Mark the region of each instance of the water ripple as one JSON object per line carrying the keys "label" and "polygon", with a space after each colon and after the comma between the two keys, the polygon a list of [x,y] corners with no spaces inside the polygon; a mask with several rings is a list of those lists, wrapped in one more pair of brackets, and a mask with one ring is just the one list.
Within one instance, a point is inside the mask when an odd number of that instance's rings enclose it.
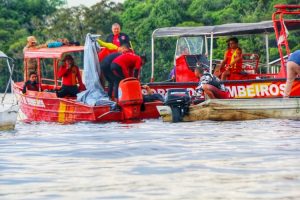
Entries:
{"label": "water ripple", "polygon": [[6,131],[0,132],[0,199],[129,199],[267,199],[300,199],[300,146],[300,121],[268,119],[238,122],[222,122],[204,121],[174,124],[170,123],[164,123],[159,120],[148,120],[135,124],[108,123],[103,124],[80,123],[69,125],[64,125],[53,123],[26,123],[18,122],[15,131]]}

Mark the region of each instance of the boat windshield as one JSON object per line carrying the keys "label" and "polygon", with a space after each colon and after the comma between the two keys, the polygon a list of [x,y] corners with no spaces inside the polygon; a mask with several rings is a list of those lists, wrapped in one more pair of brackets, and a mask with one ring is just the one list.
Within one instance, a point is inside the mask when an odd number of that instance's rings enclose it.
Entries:
{"label": "boat windshield", "polygon": [[177,41],[177,43],[175,55],[176,58],[182,55],[192,55],[203,54],[204,40],[205,39],[201,36],[196,36],[198,37],[180,37]]}

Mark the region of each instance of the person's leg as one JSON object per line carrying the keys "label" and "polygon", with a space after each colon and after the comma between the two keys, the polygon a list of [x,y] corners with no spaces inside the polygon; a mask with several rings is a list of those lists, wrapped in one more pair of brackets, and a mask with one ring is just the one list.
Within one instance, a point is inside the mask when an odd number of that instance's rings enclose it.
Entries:
{"label": "person's leg", "polygon": [[75,86],[69,86],[68,88],[68,92],[71,97],[76,97],[79,92],[77,85]]}
{"label": "person's leg", "polygon": [[68,96],[72,97],[76,97],[79,92],[77,85],[73,86],[64,86],[62,87],[63,91],[62,97]]}
{"label": "person's leg", "polygon": [[66,89],[64,85],[62,85],[61,89],[56,92],[57,96],[57,97],[62,98],[66,96],[67,94]]}
{"label": "person's leg", "polygon": [[215,99],[216,98],[214,92],[212,91],[212,87],[214,87],[214,86],[207,84],[203,84],[202,90],[203,88],[204,94],[205,94],[211,99]]}
{"label": "person's leg", "polygon": [[110,68],[106,70],[103,70],[103,72],[104,76],[108,83],[108,95],[111,99],[112,97],[113,90],[114,80],[114,76],[110,69]]}
{"label": "person's leg", "polygon": [[125,77],[120,66],[118,64],[112,63],[111,65],[111,69],[114,75],[114,96],[117,100],[118,96],[118,90],[120,81],[125,78]]}
{"label": "person's leg", "polygon": [[228,70],[224,71],[221,75],[221,80],[227,80],[230,75],[230,71]]}
{"label": "person's leg", "polygon": [[114,80],[114,76],[111,72],[111,74],[107,74],[106,77],[106,78],[108,82],[108,95],[111,99],[112,97],[113,92]]}
{"label": "person's leg", "polygon": [[300,74],[300,67],[297,63],[290,61],[288,61],[287,64],[287,79],[284,92],[284,97],[286,98],[290,96],[288,95],[290,95],[293,83],[297,75]]}
{"label": "person's leg", "polygon": [[203,87],[204,93],[208,95],[207,96],[211,99],[216,99],[214,98],[221,99],[226,99],[230,98],[230,94],[229,91],[224,91],[212,85],[208,84],[204,84]]}

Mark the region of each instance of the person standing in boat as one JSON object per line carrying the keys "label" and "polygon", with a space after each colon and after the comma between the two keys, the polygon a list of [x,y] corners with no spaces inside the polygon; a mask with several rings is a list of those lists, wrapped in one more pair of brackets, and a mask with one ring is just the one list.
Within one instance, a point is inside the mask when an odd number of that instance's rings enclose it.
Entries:
{"label": "person standing in boat", "polygon": [[[37,72],[37,59],[33,58],[26,58],[24,61],[24,67],[27,66],[27,78],[26,75],[25,77],[26,73],[24,69],[24,80],[26,80],[30,78],[29,75],[32,72]],[[37,44],[37,39],[33,36],[28,36],[27,39],[27,43],[23,50],[23,53],[28,50],[37,49],[46,47],[48,46],[44,44],[40,45]]]}
{"label": "person standing in boat", "polygon": [[[81,91],[86,89],[84,84],[83,84],[80,72],[78,66],[75,65],[73,57],[71,55],[67,55],[63,58],[64,63],[60,68],[58,72],[58,77],[63,79],[62,80],[62,85],[61,89],[57,91],[57,96],[59,97],[63,97],[67,96],[76,97],[76,96],[80,89]],[[77,83],[79,83],[79,87],[78,89]]]}
{"label": "person standing in boat", "polygon": [[299,76],[300,74],[300,50],[297,50],[289,56],[287,63],[287,78],[284,93],[284,98],[288,98],[290,95],[293,84],[294,81],[298,74]]}
{"label": "person standing in boat", "polygon": [[221,80],[227,80],[229,76],[236,74],[240,74],[242,70],[242,49],[239,47],[238,40],[236,37],[232,37],[227,40],[228,46],[228,48],[224,55],[224,58],[221,64],[215,70],[214,75],[219,76],[221,76]]}
{"label": "person standing in boat", "polygon": [[31,72],[29,75],[29,80],[26,81],[23,87],[22,92],[24,94],[25,94],[27,90],[34,91],[39,91],[39,86],[37,80],[37,74],[35,72]]}
{"label": "person standing in boat", "polygon": [[146,61],[146,57],[144,56],[139,56],[131,52],[129,52],[121,55],[115,59],[113,61],[111,65],[111,70],[115,76],[114,77],[114,94],[115,98],[118,98],[118,89],[120,81],[126,78],[131,77],[139,78],[141,68],[144,64]]}
{"label": "person standing in boat", "polygon": [[121,32],[121,28],[119,24],[118,23],[114,23],[112,26],[112,34],[111,34],[107,37],[106,42],[112,43],[119,47],[125,44],[129,47],[131,47],[130,42],[129,36],[126,34]]}
{"label": "person standing in boat", "polygon": [[126,46],[128,45],[122,45],[122,46],[118,48],[118,52],[109,54],[109,55],[104,58],[100,63],[100,67],[103,74],[105,78],[108,82],[108,95],[112,100],[113,96],[112,95],[113,91],[115,76],[112,71],[110,66],[114,59],[115,59],[124,53],[128,52],[129,50],[130,49]]}
{"label": "person standing in boat", "polygon": [[198,86],[196,89],[198,95],[206,94],[210,99],[226,99],[230,97],[229,91],[225,88],[224,84],[221,83],[219,79],[215,76],[207,72],[204,72],[204,69],[201,67],[196,67],[194,72],[196,77],[200,79],[200,81]]}

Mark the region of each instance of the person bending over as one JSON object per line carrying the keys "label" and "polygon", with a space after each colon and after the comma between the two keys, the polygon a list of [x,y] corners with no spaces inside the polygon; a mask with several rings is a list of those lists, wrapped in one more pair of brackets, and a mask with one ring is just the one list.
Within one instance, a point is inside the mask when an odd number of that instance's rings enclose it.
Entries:
{"label": "person bending over", "polygon": [[[76,97],[77,93],[81,90],[85,90],[86,89],[84,84],[83,84],[82,80],[78,66],[75,65],[73,57],[71,55],[67,55],[63,58],[64,63],[60,68],[58,73],[58,77],[63,79],[62,80],[62,85],[61,89],[57,92],[57,96],[59,97],[63,97],[67,96]],[[79,83],[79,87],[78,89],[77,83]]]}
{"label": "person bending over", "polygon": [[113,61],[111,65],[111,69],[114,75],[115,75],[114,84],[114,94],[115,98],[118,98],[118,89],[120,81],[126,78],[131,77],[139,78],[140,70],[146,61],[146,57],[144,56],[139,56],[131,52],[129,52],[121,55],[115,59]]}
{"label": "person bending over", "polygon": [[204,72],[203,68],[201,67],[196,67],[194,72],[196,77],[200,79],[200,81],[198,87],[197,86],[196,90],[200,95],[203,93],[207,95],[210,99],[226,99],[230,97],[229,91],[225,88],[224,84],[221,83],[219,79],[215,76],[207,72]]}

